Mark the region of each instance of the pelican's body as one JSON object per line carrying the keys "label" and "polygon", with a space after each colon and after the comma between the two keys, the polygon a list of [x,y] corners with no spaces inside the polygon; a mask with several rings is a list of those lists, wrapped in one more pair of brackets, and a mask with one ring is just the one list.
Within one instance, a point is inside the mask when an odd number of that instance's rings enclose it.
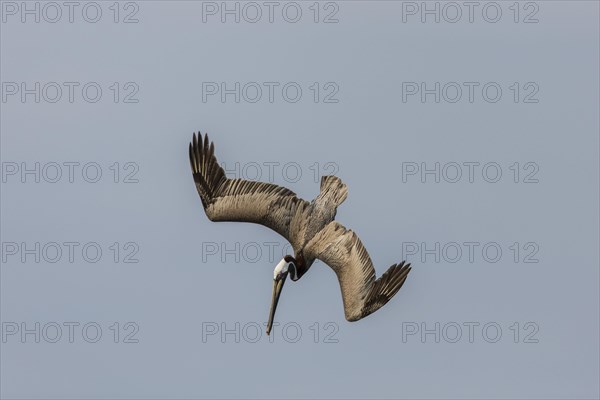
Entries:
{"label": "pelican's body", "polygon": [[401,263],[392,265],[379,279],[375,279],[375,271],[369,256],[357,235],[334,220],[337,208],[347,197],[347,186],[336,176],[325,176],[321,178],[320,194],[310,203],[297,197],[295,193],[287,189],[273,184],[235,179],[228,179],[214,156],[214,145],[200,135],[197,141],[195,133],[189,147],[189,154],[194,180],[207,216],[212,221],[230,221],[259,223],[275,231],[289,241],[294,251],[294,256],[287,256],[275,267],[273,298],[267,331],[270,330],[281,290],[288,273],[295,282],[305,274],[317,258],[331,267],[337,275],[341,289],[346,320],[356,321],[374,312],[388,302],[398,291],[403,284],[410,270],[410,264]]}

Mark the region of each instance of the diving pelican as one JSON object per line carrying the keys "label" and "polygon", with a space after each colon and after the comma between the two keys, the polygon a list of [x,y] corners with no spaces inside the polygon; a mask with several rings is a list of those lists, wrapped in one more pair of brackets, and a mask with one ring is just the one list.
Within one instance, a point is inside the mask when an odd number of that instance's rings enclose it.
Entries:
{"label": "diving pelican", "polygon": [[393,265],[377,280],[374,267],[367,251],[356,234],[334,220],[337,208],[346,198],[348,193],[347,187],[337,176],[323,176],[320,185],[320,194],[310,202],[300,199],[291,190],[273,184],[239,179],[227,179],[214,154],[214,143],[209,142],[208,135],[194,134],[189,149],[189,157],[194,181],[207,217],[212,221],[225,221],[258,223],[273,230],[290,242],[294,251],[294,256],[286,255],[276,266],[273,273],[273,286],[271,306],[266,331],[268,335],[271,331],[275,313],[281,292],[288,275],[296,282],[309,270],[315,259],[319,259],[333,269],[339,281],[344,306],[345,318],[349,321],[357,321],[371,314],[387,303],[402,287],[410,271],[410,264],[403,262]]}

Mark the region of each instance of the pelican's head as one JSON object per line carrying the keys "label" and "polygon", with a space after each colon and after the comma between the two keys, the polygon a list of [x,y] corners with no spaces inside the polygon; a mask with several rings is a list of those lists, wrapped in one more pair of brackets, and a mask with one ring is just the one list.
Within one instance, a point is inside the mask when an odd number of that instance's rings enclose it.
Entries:
{"label": "pelican's head", "polygon": [[272,328],[275,313],[281,292],[281,291],[289,273],[293,281],[298,280],[295,259],[291,256],[287,255],[277,264],[272,275],[274,276],[273,285],[272,302],[266,332],[268,336]]}

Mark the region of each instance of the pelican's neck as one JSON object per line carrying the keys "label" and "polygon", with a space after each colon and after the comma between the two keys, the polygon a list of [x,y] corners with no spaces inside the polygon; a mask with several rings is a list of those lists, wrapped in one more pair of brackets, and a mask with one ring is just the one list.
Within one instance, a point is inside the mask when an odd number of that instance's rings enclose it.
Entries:
{"label": "pelican's neck", "polygon": [[299,279],[298,270],[296,263],[296,259],[293,257],[289,255],[284,257],[284,261],[288,264],[288,271],[290,275],[290,277],[293,281],[297,281]]}
{"label": "pelican's neck", "polygon": [[297,281],[307,272],[313,262],[311,261],[308,265],[302,253],[303,252],[296,252],[296,257],[288,256],[284,257],[284,260],[290,263],[290,269],[290,273],[292,280]]}
{"label": "pelican's neck", "polygon": [[290,262],[288,272],[289,270],[290,277],[293,281],[297,281],[299,278],[296,266],[294,262]]}

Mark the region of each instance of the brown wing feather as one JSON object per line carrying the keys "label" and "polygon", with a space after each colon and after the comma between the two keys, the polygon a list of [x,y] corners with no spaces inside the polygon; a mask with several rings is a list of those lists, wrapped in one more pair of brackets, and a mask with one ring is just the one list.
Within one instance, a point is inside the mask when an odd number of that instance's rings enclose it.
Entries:
{"label": "brown wing feather", "polygon": [[410,270],[410,264],[401,263],[392,265],[380,278],[376,279],[375,271],[369,255],[359,238],[354,232],[333,221],[317,234],[306,247],[305,252],[309,252],[310,255],[323,261],[333,269],[337,276],[341,288],[346,320],[355,321],[365,317],[382,307],[397,293],[404,283]]}
{"label": "brown wing feather", "polygon": [[290,241],[290,234],[289,230],[290,222],[298,207],[303,207],[309,204],[305,201],[298,198],[295,193],[288,189],[274,184],[236,179],[228,179],[223,169],[219,165],[214,153],[214,144],[208,140],[208,136],[199,134],[197,139],[195,133],[189,147],[189,156],[194,180],[207,216],[211,221],[230,221],[258,223],[275,231]]}

